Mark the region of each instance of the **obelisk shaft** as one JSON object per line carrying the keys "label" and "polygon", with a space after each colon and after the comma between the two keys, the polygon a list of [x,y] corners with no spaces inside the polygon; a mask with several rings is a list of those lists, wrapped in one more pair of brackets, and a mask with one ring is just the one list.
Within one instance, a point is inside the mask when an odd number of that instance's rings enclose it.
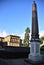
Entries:
{"label": "obelisk shaft", "polygon": [[39,39],[39,34],[38,27],[38,23],[37,12],[37,7],[35,1],[32,5],[32,35],[31,40],[35,39]]}

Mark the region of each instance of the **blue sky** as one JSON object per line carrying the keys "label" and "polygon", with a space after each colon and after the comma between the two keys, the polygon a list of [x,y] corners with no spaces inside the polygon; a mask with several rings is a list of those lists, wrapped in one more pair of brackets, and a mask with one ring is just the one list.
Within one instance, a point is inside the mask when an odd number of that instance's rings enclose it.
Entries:
{"label": "blue sky", "polygon": [[[34,0],[0,0],[0,31],[1,31],[5,30],[8,34],[12,34],[11,33],[20,35],[24,32],[27,27],[29,27],[31,30],[32,16],[32,4]],[[37,4],[38,18],[39,27],[39,31],[43,31],[44,29],[44,1],[42,0],[35,0]]]}

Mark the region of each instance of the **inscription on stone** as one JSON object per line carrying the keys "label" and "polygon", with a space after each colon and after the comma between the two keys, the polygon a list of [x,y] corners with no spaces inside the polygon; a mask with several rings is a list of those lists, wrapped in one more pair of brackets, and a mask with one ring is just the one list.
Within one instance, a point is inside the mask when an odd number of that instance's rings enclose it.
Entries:
{"label": "inscription on stone", "polygon": [[35,49],[36,47],[36,53],[40,52],[39,51],[39,45],[37,43]]}

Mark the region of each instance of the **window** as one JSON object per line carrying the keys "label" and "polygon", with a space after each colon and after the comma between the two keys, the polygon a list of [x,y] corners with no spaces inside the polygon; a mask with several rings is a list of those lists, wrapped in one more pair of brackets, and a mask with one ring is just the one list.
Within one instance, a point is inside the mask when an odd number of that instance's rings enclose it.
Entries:
{"label": "window", "polygon": [[13,43],[19,43],[19,40],[13,38],[13,40],[12,38],[10,42]]}
{"label": "window", "polygon": [[16,41],[13,39],[12,38],[10,42],[14,43]]}

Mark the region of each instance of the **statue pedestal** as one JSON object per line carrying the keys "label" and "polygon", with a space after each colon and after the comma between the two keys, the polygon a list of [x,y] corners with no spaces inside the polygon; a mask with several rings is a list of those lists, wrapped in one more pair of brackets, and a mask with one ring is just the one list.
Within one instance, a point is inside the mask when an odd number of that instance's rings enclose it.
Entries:
{"label": "statue pedestal", "polygon": [[31,42],[30,53],[28,57],[30,60],[35,61],[41,61],[42,60],[42,56],[40,54],[40,42],[37,41],[33,42],[35,41]]}

